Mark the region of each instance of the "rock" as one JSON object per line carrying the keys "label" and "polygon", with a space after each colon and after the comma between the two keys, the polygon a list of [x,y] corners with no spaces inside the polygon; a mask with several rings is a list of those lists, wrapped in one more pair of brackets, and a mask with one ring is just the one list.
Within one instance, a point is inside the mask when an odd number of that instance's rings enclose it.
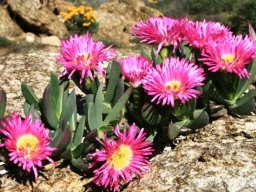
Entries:
{"label": "rock", "polygon": [[8,13],[6,9],[0,5],[0,36],[5,37],[15,37],[21,35],[23,32],[19,26],[12,20]]}
{"label": "rock", "polygon": [[63,23],[59,21],[57,17],[46,5],[40,3],[42,2],[38,0],[30,0],[26,1],[20,0],[7,0],[7,3],[13,13],[17,15],[21,18],[20,20],[23,25],[23,27],[26,27],[30,29],[30,31],[32,27],[34,31],[39,31],[43,33],[55,35],[61,38],[64,38],[68,33],[67,29]]}
{"label": "rock", "polygon": [[0,56],[5,56],[9,54],[10,52],[10,50],[8,48],[0,47]]}
{"label": "rock", "polygon": [[67,10],[67,6],[73,6],[75,5],[71,2],[66,1],[62,0],[48,0],[47,6],[53,11],[62,12],[60,11],[65,11]]}
{"label": "rock", "polygon": [[256,154],[256,115],[240,118],[235,118],[227,116],[215,121],[196,133],[190,135],[174,149],[167,147],[165,151],[152,159],[152,169],[140,179],[132,181],[124,191],[127,192],[137,191],[146,192],[156,191],[160,192],[171,191],[212,191],[216,192],[221,191],[228,191],[233,192],[237,191],[250,192],[256,191],[256,162],[255,158]]}
{"label": "rock", "polygon": [[144,2],[140,0],[125,0],[119,1],[115,0],[117,1],[113,1],[101,4],[101,5],[95,12],[96,19],[99,23],[99,28],[98,33],[94,36],[98,39],[108,41],[108,43],[113,44],[120,45],[128,47],[130,45],[131,33],[131,28],[137,21],[146,19],[151,16],[159,16],[163,14],[156,10],[146,6]]}
{"label": "rock", "polygon": [[59,47],[60,45],[60,39],[56,36],[43,36],[45,37],[40,37],[38,41],[40,43],[46,45],[56,46]]}
{"label": "rock", "polygon": [[30,43],[34,43],[36,39],[36,38],[35,34],[29,32],[25,34],[25,41],[29,42]]}

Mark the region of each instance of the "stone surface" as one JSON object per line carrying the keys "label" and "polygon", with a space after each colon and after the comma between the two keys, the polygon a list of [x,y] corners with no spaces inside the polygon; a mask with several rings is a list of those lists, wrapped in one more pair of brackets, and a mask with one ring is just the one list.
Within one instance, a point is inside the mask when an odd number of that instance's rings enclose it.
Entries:
{"label": "stone surface", "polygon": [[0,36],[5,37],[15,37],[21,35],[23,32],[19,26],[12,20],[8,13],[6,9],[0,5]]}
{"label": "stone surface", "polygon": [[57,46],[57,47],[60,46],[60,42],[61,43],[59,38],[56,36],[43,36],[45,37],[40,37],[38,40],[39,43],[46,45]]}
{"label": "stone surface", "polygon": [[113,44],[129,47],[130,43],[131,34],[131,28],[137,21],[141,20],[146,19],[151,16],[158,16],[163,14],[156,10],[146,6],[144,2],[140,0],[125,0],[119,1],[115,0],[117,1],[112,1],[101,4],[99,8],[95,11],[96,19],[99,23],[99,29],[96,37],[109,42]]}
{"label": "stone surface", "polygon": [[0,75],[1,73],[0,82],[0,86],[4,89],[7,94],[7,111],[8,115],[11,111],[23,112],[22,107],[24,102],[24,98],[22,97],[21,88],[21,82],[25,82],[34,89],[37,96],[42,97],[43,92],[45,87],[48,83],[50,78],[50,71],[61,73],[62,70],[61,65],[56,62],[54,58],[57,54],[55,52],[49,53],[42,51],[38,51],[36,52],[31,52],[23,54],[13,54],[15,53],[10,54],[5,57],[0,57]]}
{"label": "stone surface", "polygon": [[30,0],[26,1],[20,0],[7,0],[8,5],[14,14],[18,15],[20,17],[29,25],[37,30],[42,32],[43,33],[47,33],[58,36],[58,37],[63,38],[68,34],[67,30],[64,24],[58,20],[57,16],[46,6],[46,3],[41,3],[41,1],[37,0]]}
{"label": "stone surface", "polygon": [[241,118],[235,118],[228,116],[215,121],[196,133],[190,135],[174,149],[167,147],[163,153],[153,158],[152,161],[153,166],[149,171],[142,179],[131,182],[128,187],[123,191],[128,192],[136,191],[145,192],[151,192],[156,191],[161,192],[172,191],[187,192],[198,191],[202,192],[210,191],[217,192],[224,191],[235,192],[239,191],[244,192],[256,192],[256,118],[255,115]]}

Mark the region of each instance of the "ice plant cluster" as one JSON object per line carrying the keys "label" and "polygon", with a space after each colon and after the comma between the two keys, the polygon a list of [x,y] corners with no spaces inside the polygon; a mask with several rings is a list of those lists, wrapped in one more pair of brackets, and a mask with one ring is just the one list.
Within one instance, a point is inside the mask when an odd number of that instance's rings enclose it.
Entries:
{"label": "ice plant cluster", "polygon": [[94,77],[93,73],[95,69],[99,74],[105,76],[105,70],[101,62],[112,60],[116,57],[116,51],[108,46],[107,49],[102,42],[94,42],[92,38],[88,34],[84,34],[86,35],[80,36],[76,35],[67,40],[63,40],[61,43],[60,55],[57,59],[64,67],[66,71],[63,73],[70,75],[67,77],[71,78],[73,74],[77,71],[80,73],[80,85],[86,76],[90,77],[93,81]]}
{"label": "ice plant cluster", "polygon": [[128,129],[124,129],[121,133],[118,126],[113,130],[116,137],[116,139],[109,140],[104,133],[104,140],[97,139],[103,147],[102,149],[90,155],[96,160],[94,166],[101,163],[101,167],[95,170],[94,171],[94,181],[97,185],[109,188],[114,191],[119,191],[119,184],[124,183],[131,180],[134,175],[142,176],[142,174],[146,171],[148,166],[150,166],[149,160],[149,156],[151,156],[153,151],[152,144],[151,142],[146,140],[146,134],[142,128],[139,132],[136,126],[137,125],[133,124]]}
{"label": "ice plant cluster", "polygon": [[6,148],[9,152],[9,157],[12,162],[16,164],[24,170],[29,172],[33,169],[36,181],[38,177],[37,167],[43,167],[42,161],[47,160],[52,163],[55,163],[50,157],[52,153],[56,149],[49,146],[52,139],[49,136],[49,130],[45,128],[41,121],[37,119],[32,123],[32,115],[28,116],[23,120],[18,113],[13,113],[11,116],[0,122],[3,129],[0,129],[0,133],[1,133],[5,136],[4,141],[0,146]]}

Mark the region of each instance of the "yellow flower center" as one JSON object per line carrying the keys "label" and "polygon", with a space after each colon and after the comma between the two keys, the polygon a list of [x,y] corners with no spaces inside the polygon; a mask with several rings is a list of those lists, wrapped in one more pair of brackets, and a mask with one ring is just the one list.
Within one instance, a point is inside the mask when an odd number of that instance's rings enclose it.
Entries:
{"label": "yellow flower center", "polygon": [[165,84],[165,90],[169,92],[180,92],[181,90],[181,82],[179,81],[174,81],[176,80],[168,82]]}
{"label": "yellow flower center", "polygon": [[234,61],[235,57],[235,56],[231,54],[226,54],[228,55],[224,55],[220,58],[226,63],[232,63]]}
{"label": "yellow flower center", "polygon": [[116,150],[109,159],[110,165],[111,163],[115,170],[121,170],[128,166],[130,163],[131,159],[133,155],[131,148],[127,145],[126,145],[123,144],[118,147],[120,148]]}
{"label": "yellow flower center", "polygon": [[19,151],[24,153],[24,157],[27,158],[32,158],[34,156],[33,153],[38,148],[39,142],[38,138],[33,135],[29,134],[25,134],[20,137],[19,138],[16,143],[16,145],[18,149],[18,151]]}

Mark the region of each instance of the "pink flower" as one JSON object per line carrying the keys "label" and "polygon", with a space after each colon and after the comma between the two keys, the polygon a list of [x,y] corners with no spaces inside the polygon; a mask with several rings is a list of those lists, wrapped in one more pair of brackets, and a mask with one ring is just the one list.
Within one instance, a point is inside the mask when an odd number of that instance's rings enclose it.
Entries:
{"label": "pink flower", "polygon": [[41,122],[37,119],[32,123],[32,116],[27,116],[23,121],[18,113],[13,113],[10,117],[0,122],[2,126],[2,129],[0,129],[0,133],[1,133],[7,137],[4,140],[3,144],[0,145],[1,147],[5,147],[9,152],[10,161],[12,161],[26,171],[29,172],[33,169],[36,181],[38,177],[37,167],[35,166],[42,167],[42,161],[46,159],[50,162],[54,163],[52,159],[48,156],[56,149],[49,147],[51,139],[48,135],[50,130],[47,130]]}
{"label": "pink flower", "polygon": [[200,49],[204,48],[208,43],[210,41],[221,41],[226,38],[231,36],[232,34],[227,27],[226,27],[218,22],[213,22],[204,20],[200,22],[194,22],[187,20],[185,25],[184,26],[183,32],[185,36],[185,38],[191,46]]}
{"label": "pink flower", "polygon": [[213,72],[220,70],[225,71],[229,73],[233,73],[237,74],[241,78],[246,77],[250,77],[246,68],[246,65],[250,64],[255,56],[256,50],[255,41],[251,41],[247,35],[244,39],[242,35],[234,36],[220,42],[213,42],[209,44],[206,48],[202,50],[202,57],[200,60],[204,62],[205,65],[209,66],[209,70]]}
{"label": "pink flower", "polygon": [[98,163],[100,163],[101,167],[93,171],[94,175],[93,181],[98,185],[106,188],[108,187],[112,190],[119,191],[119,183],[123,183],[131,180],[134,175],[142,176],[142,173],[147,171],[146,167],[150,166],[149,157],[153,153],[152,143],[146,140],[146,135],[142,129],[138,132],[135,124],[133,124],[128,131],[125,128],[122,134],[117,126],[114,130],[113,130],[118,140],[108,140],[105,133],[103,141],[98,139],[99,143],[103,145],[103,149],[100,150],[90,155],[95,159],[96,163],[90,166],[93,167]]}
{"label": "pink flower", "polygon": [[148,69],[152,67],[152,62],[149,60],[142,56],[128,56],[130,57],[120,60],[121,68],[122,73],[125,78],[130,82],[133,87],[136,87],[140,85],[141,83],[142,78],[144,77]]}
{"label": "pink flower", "polygon": [[154,96],[152,100],[153,103],[156,99],[158,105],[161,101],[163,105],[171,105],[173,108],[175,104],[174,101],[179,100],[183,103],[190,100],[192,98],[196,98],[202,93],[195,88],[204,84],[202,83],[205,79],[203,72],[203,69],[199,68],[198,66],[194,65],[185,59],[173,58],[170,59],[166,58],[163,63],[163,65],[157,65],[156,68],[152,68],[146,75],[146,77],[142,80],[142,84],[145,91],[150,95]]}
{"label": "pink flower", "polygon": [[182,26],[182,22],[179,20],[166,17],[152,17],[150,18],[149,18],[145,21],[140,21],[136,23],[132,30],[132,35],[142,40],[141,41],[141,42],[145,42],[150,44],[154,44],[158,45],[158,49],[157,52],[159,52],[162,47],[172,45],[176,50],[176,47],[180,45],[183,40],[183,36],[181,32]]}
{"label": "pink flower", "polygon": [[105,75],[105,71],[101,63],[108,60],[111,60],[116,57],[116,51],[110,47],[106,48],[102,42],[95,42],[90,38],[88,34],[84,34],[86,35],[80,36],[76,35],[67,40],[63,40],[61,43],[61,48],[59,52],[61,56],[56,59],[61,62],[66,70],[63,74],[69,74],[69,79],[73,75],[75,71],[80,71],[80,84],[87,74],[92,80],[94,79],[93,75],[92,70],[96,70],[100,74],[104,76]]}

